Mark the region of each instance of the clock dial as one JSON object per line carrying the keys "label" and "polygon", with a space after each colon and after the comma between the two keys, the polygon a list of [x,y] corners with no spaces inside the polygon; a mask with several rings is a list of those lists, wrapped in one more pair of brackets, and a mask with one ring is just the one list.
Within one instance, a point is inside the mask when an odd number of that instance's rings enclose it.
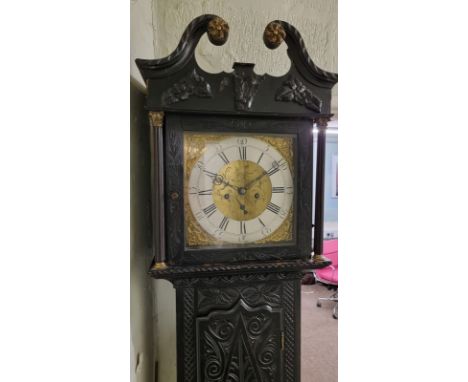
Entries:
{"label": "clock dial", "polygon": [[294,186],[292,174],[288,160],[269,142],[251,135],[226,137],[213,142],[206,142],[200,154],[190,170],[187,183],[188,201],[193,217],[202,230],[218,242],[224,242],[234,244],[248,244],[268,239],[287,219],[291,210],[294,197]]}

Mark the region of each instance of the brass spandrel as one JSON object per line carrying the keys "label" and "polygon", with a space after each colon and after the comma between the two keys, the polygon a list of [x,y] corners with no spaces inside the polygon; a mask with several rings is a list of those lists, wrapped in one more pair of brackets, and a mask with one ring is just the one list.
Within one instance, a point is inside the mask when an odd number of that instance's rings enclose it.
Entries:
{"label": "brass spandrel", "polygon": [[292,206],[286,218],[283,222],[278,229],[268,236],[262,239],[255,242],[255,244],[275,243],[280,242],[291,242],[293,239],[293,228],[294,230],[293,221],[293,206]]}
{"label": "brass spandrel", "polygon": [[219,245],[223,242],[208,234],[199,224],[196,220],[189,205],[188,196],[188,184],[191,172],[195,164],[204,153],[207,144],[219,141],[225,138],[227,136],[217,134],[184,133],[184,209],[185,213],[186,245],[190,247],[217,245]]}

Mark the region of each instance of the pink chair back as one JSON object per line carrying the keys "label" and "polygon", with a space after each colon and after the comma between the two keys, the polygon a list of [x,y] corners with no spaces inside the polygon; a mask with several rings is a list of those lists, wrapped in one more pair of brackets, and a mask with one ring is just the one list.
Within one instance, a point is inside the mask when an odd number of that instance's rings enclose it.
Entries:
{"label": "pink chair back", "polygon": [[338,240],[325,240],[323,246],[323,255],[332,261],[332,264],[324,268],[316,270],[315,273],[317,280],[326,284],[334,285],[338,285]]}
{"label": "pink chair back", "polygon": [[338,240],[336,239],[332,240],[324,240],[323,243],[323,250],[324,254],[332,252],[338,252]]}

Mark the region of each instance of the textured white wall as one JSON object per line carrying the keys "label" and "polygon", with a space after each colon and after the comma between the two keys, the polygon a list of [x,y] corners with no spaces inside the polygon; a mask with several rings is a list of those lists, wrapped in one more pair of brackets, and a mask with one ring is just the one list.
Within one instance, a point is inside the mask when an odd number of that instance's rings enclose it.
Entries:
{"label": "textured white wall", "polygon": [[[164,57],[174,50],[185,28],[193,18],[206,13],[216,14],[226,20],[230,27],[229,39],[225,45],[218,47],[210,44],[206,35],[202,38],[196,52],[198,64],[208,72],[232,71],[232,63],[237,62],[247,62],[256,63],[255,72],[259,74],[283,75],[288,71],[290,64],[285,44],[272,51],[265,47],[262,38],[265,26],[272,20],[279,19],[289,22],[298,29],[314,62],[323,69],[334,72],[338,71],[338,48],[337,44],[338,8],[337,0],[203,0],[199,1],[189,0],[154,0],[153,12],[154,26],[154,47],[155,57]],[[337,86],[335,86],[332,107],[332,112],[337,113]]]}
{"label": "textured white wall", "polygon": [[157,327],[156,331],[157,339],[156,344],[158,356],[158,382],[176,382],[177,378],[176,368],[177,364],[176,359],[176,317],[175,294],[175,290],[170,282],[163,280],[157,280],[156,288],[157,310]]}
{"label": "textured white wall", "polygon": [[154,38],[153,15],[153,4],[152,0],[131,0],[130,5],[130,16],[131,20],[130,39],[131,43],[130,48],[130,60],[131,76],[133,80],[144,86],[144,82],[136,66],[135,61],[136,58],[154,58]]}
{"label": "textured white wall", "polygon": [[142,127],[143,109],[143,97],[139,91],[136,82],[143,86],[143,81],[134,62],[137,57],[154,57],[152,0],[131,0],[131,58],[131,88],[131,126],[132,180],[131,193],[132,201],[130,274],[131,292],[130,310],[131,318],[131,368],[130,373],[132,382],[154,382],[154,367],[157,348],[154,347],[153,330],[155,323],[152,318],[154,297],[152,289],[152,284],[147,275],[150,256],[149,245],[142,240],[142,224],[146,210],[142,212],[141,201],[136,199],[146,194],[138,188],[142,185],[134,179],[143,177],[141,169],[141,156],[144,156],[144,152],[140,152],[143,132],[138,132]]}
{"label": "textured white wall", "polygon": [[[262,40],[264,28],[272,20],[279,19],[289,22],[298,29],[314,62],[323,69],[334,72],[338,71],[337,26],[337,0],[131,0],[131,77],[143,84],[143,82],[134,63],[134,58],[160,58],[168,55],[175,49],[184,30],[192,19],[206,13],[216,14],[222,17],[230,24],[230,34],[227,43],[220,47],[213,46],[204,35],[195,53],[199,65],[208,72],[232,71],[232,63],[237,62],[250,62],[256,64],[255,71],[259,74],[267,73],[278,76],[286,73],[290,66],[285,44],[273,51],[266,48]],[[159,382],[176,382],[175,290],[166,281],[157,282],[156,294],[157,304],[157,331],[156,352],[159,356]],[[332,112],[337,114],[337,86],[335,86],[332,103]],[[135,382],[154,382],[137,378]]]}

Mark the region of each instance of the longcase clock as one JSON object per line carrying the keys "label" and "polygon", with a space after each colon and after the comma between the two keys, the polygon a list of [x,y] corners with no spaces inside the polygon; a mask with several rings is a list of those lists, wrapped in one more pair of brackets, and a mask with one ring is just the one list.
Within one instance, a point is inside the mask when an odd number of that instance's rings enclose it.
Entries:
{"label": "longcase clock", "polygon": [[[201,36],[206,32],[212,44],[221,45],[228,39],[229,25],[217,15],[203,15],[193,20],[186,29],[176,50],[163,59],[136,61],[148,88],[146,104],[151,128],[153,249],[155,261],[150,271],[152,277],[170,280],[176,289],[177,327],[177,377],[179,382],[298,382],[300,378],[300,281],[303,273],[329,264],[322,256],[325,131],[330,115],[331,88],[337,83],[338,77],[317,67],[308,55],[299,32],[291,24],[278,20],[267,24],[263,37],[267,48],[274,49],[283,42],[287,43],[291,69],[282,77],[256,74],[251,63],[234,63],[232,73],[209,74],[203,71],[195,60],[194,51]],[[313,162],[313,124],[319,129],[316,158]],[[312,177],[316,170],[316,190],[312,189]],[[312,245],[311,227],[314,219],[314,240]]]}

